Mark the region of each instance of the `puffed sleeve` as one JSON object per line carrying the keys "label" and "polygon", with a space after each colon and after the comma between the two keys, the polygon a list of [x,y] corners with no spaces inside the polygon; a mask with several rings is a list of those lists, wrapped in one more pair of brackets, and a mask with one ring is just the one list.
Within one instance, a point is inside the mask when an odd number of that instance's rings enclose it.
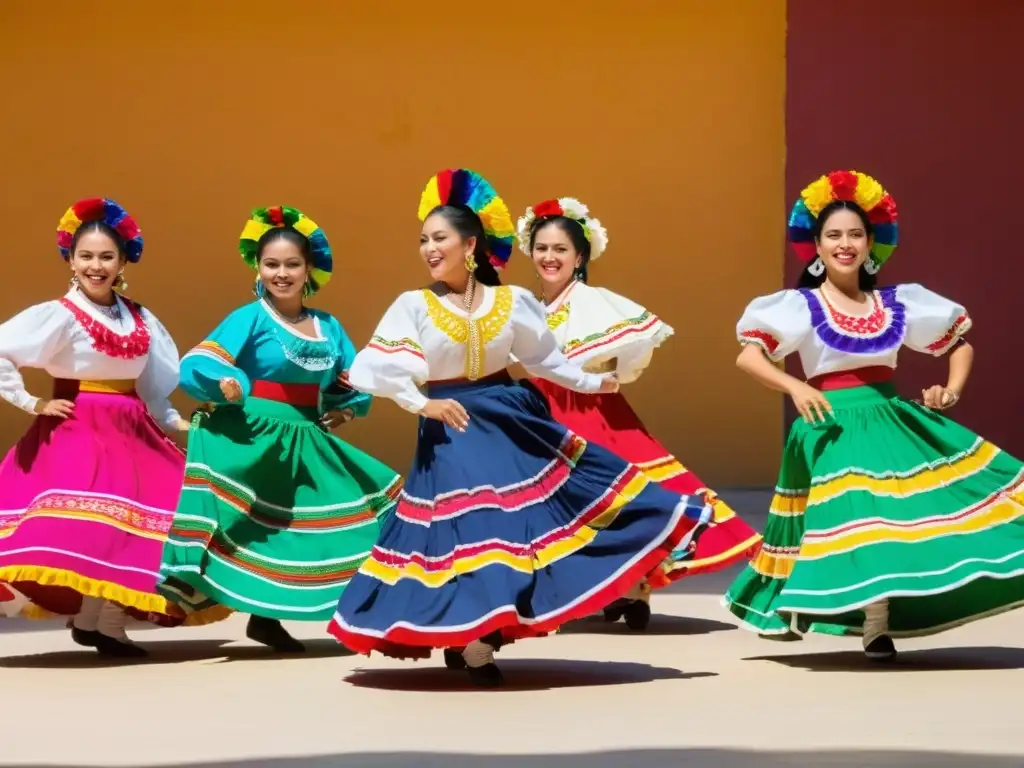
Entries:
{"label": "puffed sleeve", "polygon": [[897,287],[897,299],[905,306],[907,326],[904,345],[916,351],[936,356],[940,356],[952,349],[956,342],[968,332],[972,325],[972,320],[964,307],[933,292],[918,284],[905,284]]}
{"label": "puffed sleeve", "polygon": [[578,365],[569,362],[563,353],[548,326],[545,310],[537,300],[523,288],[513,288],[515,299],[510,320],[513,330],[512,355],[531,375],[549,380],[569,389],[586,393],[599,393],[604,376],[597,374],[587,373]]}
{"label": "puffed sleeve", "polygon": [[26,412],[33,413],[39,398],[31,395],[25,390],[23,378],[19,372],[19,367],[44,368],[69,339],[67,331],[72,316],[58,301],[49,301],[26,309],[0,326],[0,397]]}
{"label": "puffed sleeve", "polygon": [[742,345],[752,344],[760,347],[773,362],[779,362],[797,350],[812,328],[810,312],[805,298],[797,290],[783,290],[773,294],[756,298],[745,309],[737,325],[737,339]]}
{"label": "puffed sleeve", "polygon": [[347,409],[351,409],[356,417],[363,417],[368,413],[372,399],[371,395],[353,389],[349,384],[349,370],[356,356],[355,348],[341,324],[334,316],[328,316],[327,321],[330,327],[332,337],[336,342],[336,353],[338,357],[334,372],[334,380],[328,383],[323,395],[323,403],[325,410],[331,411]]}
{"label": "puffed sleeve", "polygon": [[150,333],[150,346],[145,367],[136,383],[138,393],[157,423],[167,428],[173,427],[181,417],[168,399],[179,383],[180,367],[177,347],[167,330],[151,312],[143,308],[142,313],[143,319]]}
{"label": "puffed sleeve", "polygon": [[220,381],[225,378],[233,378],[241,385],[244,400],[251,392],[251,378],[235,363],[254,331],[259,307],[255,303],[240,308],[229,314],[206,339],[194,347],[181,360],[180,387],[192,397],[203,402],[222,404],[227,402],[219,386]]}
{"label": "puffed sleeve", "polygon": [[349,369],[348,381],[351,387],[366,394],[391,399],[410,412],[419,413],[428,400],[418,388],[427,379],[429,371],[417,324],[416,305],[417,295],[411,291],[403,294],[391,305],[379,323],[368,345],[357,353]]}
{"label": "puffed sleeve", "polygon": [[586,367],[590,362],[614,358],[617,377],[622,384],[636,381],[651,362],[655,349],[674,334],[674,329],[656,315],[632,300],[604,288],[579,285],[574,290],[569,320],[572,336],[583,337],[572,351],[565,350],[571,361],[583,361]]}

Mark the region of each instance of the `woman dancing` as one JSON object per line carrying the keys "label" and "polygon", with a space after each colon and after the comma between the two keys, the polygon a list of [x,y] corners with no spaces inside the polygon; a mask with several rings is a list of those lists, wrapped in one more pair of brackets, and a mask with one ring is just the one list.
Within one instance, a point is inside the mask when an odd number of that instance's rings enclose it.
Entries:
{"label": "woman dancing", "polygon": [[[595,373],[614,372],[620,384],[635,382],[649,365],[656,348],[673,334],[673,329],[657,316],[621,295],[588,285],[588,266],[602,256],[608,243],[607,231],[583,203],[571,197],[547,200],[529,208],[517,224],[518,247],[531,258],[540,283],[549,326],[566,358]],[[608,606],[603,613],[609,622],[624,618],[630,629],[643,630],[650,620],[649,596],[651,587],[663,586],[679,578],[724,568],[756,553],[761,537],[651,435],[620,392],[595,394],[575,392],[554,382],[538,379],[534,383],[545,396],[555,419],[583,438],[608,449],[621,458],[641,468],[651,478],[670,491],[690,495],[705,494],[713,506],[713,519],[691,551],[675,551],[663,570],[652,575],[636,599],[624,598]]]}
{"label": "woman dancing", "polygon": [[[37,418],[0,466],[0,579],[30,601],[22,616],[72,615],[72,639],[109,656],[141,656],[146,651],[127,640],[125,608],[161,623],[179,623],[185,615],[156,591],[160,553],[178,498],[184,464],[182,452],[167,435],[189,429],[167,398],[178,384],[178,354],[173,340],[151,311],[117,293],[125,289],[124,266],[140,261],[144,242],[134,219],[112,200],[96,198],[78,201],[63,215],[57,233],[58,247],[72,274],[70,290],[61,298],[32,306],[0,326],[0,397]],[[42,368],[54,378],[52,398],[41,398],[27,392],[19,368]],[[191,622],[207,621],[223,612],[195,611]]]}
{"label": "woman dancing", "polygon": [[353,388],[392,399],[421,417],[416,455],[396,512],[385,524],[379,542],[342,597],[329,631],[353,651],[403,657],[428,657],[432,648],[445,648],[449,667],[466,666],[475,683],[491,687],[503,681],[492,654],[505,641],[548,633],[567,621],[601,609],[639,583],[677,548],[684,548],[712,515],[704,500],[666,491],[650,481],[643,472],[554,422],[535,389],[514,383],[506,369],[511,353],[531,372],[578,391],[612,393],[619,386],[612,374],[589,374],[565,360],[548,328],[542,306],[525,290],[501,285],[496,269],[510,257],[514,229],[506,206],[487,181],[472,171],[446,170],[430,180],[420,201],[420,253],[433,281],[430,287],[402,294],[386,313],[368,346],[358,354],[349,374]]}
{"label": "woman dancing", "polygon": [[[725,598],[728,608],[749,627],[766,636],[795,633],[862,634],[865,655],[880,661],[896,657],[894,639],[935,633],[1021,605],[1024,594],[1024,464],[941,414],[959,401],[968,379],[974,350],[963,338],[972,325],[965,308],[914,283],[875,289],[876,274],[891,256],[898,242],[897,204],[872,177],[854,171],[835,171],[807,186],[789,216],[789,237],[798,256],[807,264],[798,287],[753,300],[738,323],[739,367],[763,385],[791,396],[802,418],[790,430],[761,553],[731,586]],[[948,382],[923,391],[921,404],[898,397],[891,381],[901,347],[936,356],[949,354]],[[799,355],[807,381],[796,379],[773,364],[792,354]]]}
{"label": "woman dancing", "polygon": [[197,413],[189,442],[184,488],[164,552],[161,589],[171,598],[203,604],[205,599],[250,614],[246,636],[281,652],[303,652],[305,647],[285,630],[280,620],[327,621],[341,593],[378,538],[379,520],[393,508],[402,483],[395,471],[329,433],[329,429],[368,412],[371,398],[339,384],[356,353],[340,323],[325,311],[307,308],[303,302],[326,284],[332,273],[332,253],[323,231],[299,210],[283,206],[257,209],[242,231],[240,248],[243,258],[256,272],[255,301],[236,310],[182,360],[181,388],[210,407]]}

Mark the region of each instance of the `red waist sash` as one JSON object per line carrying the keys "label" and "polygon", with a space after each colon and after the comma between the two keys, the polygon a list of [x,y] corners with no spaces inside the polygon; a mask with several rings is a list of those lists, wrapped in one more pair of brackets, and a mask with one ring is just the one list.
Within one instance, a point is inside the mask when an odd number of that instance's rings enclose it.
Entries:
{"label": "red waist sash", "polygon": [[823,374],[809,379],[807,383],[811,386],[821,391],[838,390],[891,381],[894,376],[894,369],[887,366],[870,366],[857,369]]}
{"label": "red waist sash", "polygon": [[282,383],[263,380],[253,380],[252,385],[251,396],[283,403],[299,407],[318,407],[320,403],[320,390],[318,384],[288,383]]}

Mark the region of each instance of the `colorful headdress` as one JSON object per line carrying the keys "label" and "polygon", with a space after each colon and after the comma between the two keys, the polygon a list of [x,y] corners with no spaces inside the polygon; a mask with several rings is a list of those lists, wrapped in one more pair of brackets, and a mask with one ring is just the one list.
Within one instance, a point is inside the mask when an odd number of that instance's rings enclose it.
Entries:
{"label": "colorful headdress", "polygon": [[530,255],[530,243],[534,228],[542,219],[559,216],[571,219],[579,223],[590,245],[590,261],[596,261],[606,249],[608,241],[607,232],[598,219],[591,217],[587,206],[575,198],[565,197],[541,202],[527,209],[525,214],[518,220],[517,235],[520,250],[525,254]]}
{"label": "colorful headdress", "polygon": [[486,235],[489,259],[492,265],[499,269],[504,267],[511,255],[514,236],[514,229],[508,207],[487,180],[475,172],[465,169],[449,169],[440,172],[430,179],[421,196],[418,212],[419,221],[425,220],[431,211],[440,205],[466,206],[480,218]]}
{"label": "colorful headdress", "polygon": [[83,223],[91,221],[101,221],[118,233],[125,241],[125,256],[128,262],[136,263],[140,260],[143,249],[143,240],[140,229],[133,218],[116,202],[103,198],[89,198],[78,201],[68,209],[60,220],[57,231],[57,244],[62,257],[67,261],[70,256],[70,248],[75,234]]}
{"label": "colorful headdress", "polygon": [[813,234],[813,226],[820,212],[831,202],[837,200],[853,201],[866,212],[874,230],[874,245],[865,267],[869,272],[874,273],[890,258],[898,244],[897,206],[894,200],[875,179],[865,174],[854,171],[833,171],[815,181],[804,189],[792,209],[788,221],[788,237],[798,258],[812,265],[817,257]]}
{"label": "colorful headdress", "polygon": [[314,283],[313,292],[325,285],[330,280],[333,264],[332,251],[323,230],[312,220],[300,211],[287,205],[254,209],[240,236],[239,250],[245,262],[254,269],[258,269],[257,256],[257,245],[260,238],[267,232],[275,228],[291,228],[308,239],[312,260],[311,276]]}

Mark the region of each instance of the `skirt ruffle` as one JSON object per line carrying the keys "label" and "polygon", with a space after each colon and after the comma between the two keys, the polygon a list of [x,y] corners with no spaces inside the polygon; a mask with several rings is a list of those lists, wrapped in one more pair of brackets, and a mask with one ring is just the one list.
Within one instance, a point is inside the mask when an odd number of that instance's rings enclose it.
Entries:
{"label": "skirt ruffle", "polygon": [[553,420],[537,390],[503,377],[490,381],[432,386],[431,397],[459,399],[470,415],[469,428],[462,434],[434,421],[421,420],[416,456],[395,515],[385,523],[379,542],[342,597],[328,631],[355,652],[377,651],[394,657],[426,657],[432,648],[458,647],[499,630],[505,641],[548,633],[567,621],[592,614],[626,593],[665,561],[674,549],[687,546],[705,526],[712,512],[702,497],[692,498],[662,489],[637,468],[577,436]]}
{"label": "skirt ruffle", "polygon": [[200,611],[217,604],[250,614],[286,620],[325,621],[330,618],[344,589],[377,540],[380,520],[394,508],[402,483],[395,471],[322,429],[316,410],[250,397],[243,406],[224,406],[196,416],[190,436],[183,491],[163,553],[161,592],[174,601]]}
{"label": "skirt ruffle", "polygon": [[158,429],[141,400],[133,394],[79,392],[74,395],[75,411],[67,420],[40,416],[0,465],[0,578],[29,601],[19,615],[37,618],[77,614],[85,596],[106,599],[126,607],[133,616],[171,625],[182,623],[186,615],[156,591],[160,554],[179,494],[184,458],[181,451]]}
{"label": "skirt ruffle", "polygon": [[822,426],[796,422],[788,440],[760,554],[729,588],[725,598],[726,607],[749,628],[766,635],[810,631],[831,634],[859,634],[863,626],[864,607],[883,599],[889,600],[889,635],[901,637],[935,633],[1024,604],[1024,464],[943,415],[897,397],[887,383],[825,393],[835,410],[834,418]]}
{"label": "skirt ruffle", "polygon": [[653,587],[664,586],[680,578],[716,571],[753,557],[759,551],[761,536],[661,444],[647,429],[621,393],[601,394],[586,394],[574,392],[551,382],[537,379],[532,382],[546,398],[554,418],[590,443],[602,446],[622,459],[638,466],[646,475],[666,489],[679,494],[704,495],[712,505],[713,515],[711,523],[701,534],[692,551],[676,551],[661,571],[653,573],[648,583]]}

